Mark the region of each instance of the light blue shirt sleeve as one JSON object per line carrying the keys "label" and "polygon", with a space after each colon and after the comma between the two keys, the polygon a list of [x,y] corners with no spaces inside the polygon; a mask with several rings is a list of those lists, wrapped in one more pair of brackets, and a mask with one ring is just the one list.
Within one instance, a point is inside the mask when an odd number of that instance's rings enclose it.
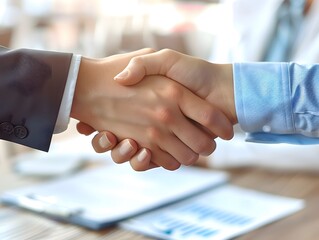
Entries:
{"label": "light blue shirt sleeve", "polygon": [[247,134],[247,141],[267,143],[283,143],[306,144],[319,144],[319,64],[276,63],[270,63],[263,62],[259,63],[233,63],[236,112],[240,126]]}

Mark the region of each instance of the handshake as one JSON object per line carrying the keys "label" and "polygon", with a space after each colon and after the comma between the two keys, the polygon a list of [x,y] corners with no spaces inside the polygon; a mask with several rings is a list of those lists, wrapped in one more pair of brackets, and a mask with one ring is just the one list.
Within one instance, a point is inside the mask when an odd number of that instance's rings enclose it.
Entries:
{"label": "handshake", "polygon": [[144,49],[132,53],[117,55],[102,59],[91,59],[82,57],[71,113],[71,117],[79,120],[77,128],[80,133],[88,135],[98,130],[92,141],[95,151],[99,153],[112,150],[112,158],[117,163],[123,163],[129,161],[133,169],[141,171],[160,166],[169,170],[176,170],[182,165],[190,165],[195,163],[200,155],[206,156],[212,153],[216,147],[215,138],[219,137],[229,141],[233,136],[233,126],[237,121],[234,99],[233,64],[215,64],[167,49],[156,52],[150,49]]}

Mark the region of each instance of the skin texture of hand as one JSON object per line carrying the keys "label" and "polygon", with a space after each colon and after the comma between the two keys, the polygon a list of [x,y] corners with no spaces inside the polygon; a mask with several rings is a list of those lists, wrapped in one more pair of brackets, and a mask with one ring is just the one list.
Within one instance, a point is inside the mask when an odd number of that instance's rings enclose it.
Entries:
{"label": "skin texture of hand", "polygon": [[132,58],[125,69],[115,77],[115,80],[122,85],[133,85],[141,81],[145,76],[156,75],[166,76],[167,77],[178,82],[192,91],[192,92],[206,100],[224,112],[233,125],[238,122],[235,110],[233,81],[232,70],[232,64],[214,64],[201,59],[190,56],[169,49],[165,49],[160,51]]}
{"label": "skin texture of hand", "polygon": [[[164,50],[157,52],[153,52],[149,54],[133,58],[123,72],[115,77],[115,80],[120,83],[126,85],[133,85],[140,81],[147,75],[161,75],[166,76],[180,83],[188,88],[192,91],[224,111],[233,124],[237,123],[237,119],[235,111],[233,89],[232,68],[232,64],[213,64],[200,59],[189,56],[170,50]],[[137,168],[147,170],[147,161],[150,157],[145,157],[145,162],[137,161],[137,147],[131,153],[125,156],[125,159],[130,159],[130,163]],[[118,147],[114,144],[110,147],[105,149],[104,151],[112,149],[112,153],[113,159],[117,162],[124,162],[120,156]],[[98,140],[101,135],[111,135],[112,133],[104,131],[94,137],[94,138],[92,143],[96,150],[98,144]],[[129,139],[131,145],[136,146],[133,140]],[[103,152],[103,149],[98,149],[102,152]]]}
{"label": "skin texture of hand", "polygon": [[[164,77],[146,77],[142,82],[130,87],[120,85],[112,79],[128,64],[130,59],[144,53],[137,52],[128,54],[118,55],[102,59],[96,59],[82,58],[74,99],[70,116],[83,122],[77,127],[81,133],[89,133],[93,129],[97,131],[109,130],[121,141],[118,149],[121,156],[127,155],[135,149],[134,141],[125,139],[134,139],[139,149],[135,159],[143,164],[131,165],[136,170],[143,170],[147,167],[161,166],[170,170],[175,170],[182,164],[188,165],[193,163],[197,160],[199,155],[207,155],[215,150],[215,134],[226,139],[231,138],[233,134],[231,124],[223,113],[179,84]],[[106,146],[113,141],[111,135],[104,134],[101,141],[100,137],[98,144]],[[115,162],[127,161],[127,159],[119,159]],[[144,158],[148,160],[147,164],[143,163]]]}

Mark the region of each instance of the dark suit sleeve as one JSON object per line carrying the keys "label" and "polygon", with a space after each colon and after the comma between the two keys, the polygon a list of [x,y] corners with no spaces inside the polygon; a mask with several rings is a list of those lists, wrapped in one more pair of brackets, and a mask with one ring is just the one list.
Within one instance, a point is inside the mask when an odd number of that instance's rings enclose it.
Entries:
{"label": "dark suit sleeve", "polygon": [[72,54],[26,49],[11,50],[0,47],[0,138],[9,141],[17,143],[41,150],[48,151],[56,122],[68,75]]}

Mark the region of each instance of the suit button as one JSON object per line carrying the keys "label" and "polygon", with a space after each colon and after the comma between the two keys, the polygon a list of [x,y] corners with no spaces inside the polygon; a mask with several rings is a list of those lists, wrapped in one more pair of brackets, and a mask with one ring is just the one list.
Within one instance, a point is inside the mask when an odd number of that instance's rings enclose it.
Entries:
{"label": "suit button", "polygon": [[9,135],[12,134],[14,127],[10,122],[2,122],[0,125],[0,131],[5,134]]}
{"label": "suit button", "polygon": [[28,131],[26,127],[22,126],[18,126],[14,127],[14,135],[18,138],[23,139],[27,137],[28,135]]}

